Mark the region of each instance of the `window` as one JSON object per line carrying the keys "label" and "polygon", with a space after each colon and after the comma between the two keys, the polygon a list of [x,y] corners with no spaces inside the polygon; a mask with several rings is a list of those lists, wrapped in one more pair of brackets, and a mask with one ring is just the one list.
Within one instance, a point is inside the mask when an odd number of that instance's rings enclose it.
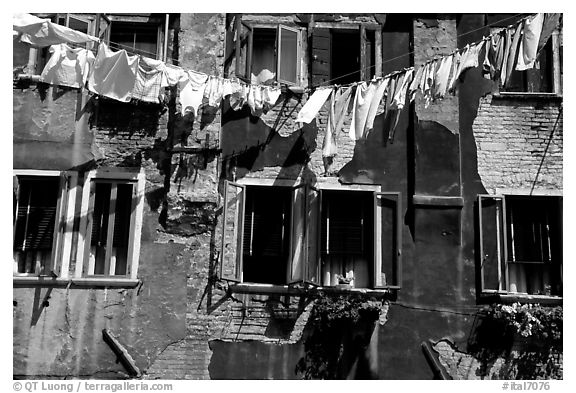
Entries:
{"label": "window", "polygon": [[144,172],[122,172],[105,169],[99,169],[88,174],[84,184],[83,192],[80,231],[82,235],[79,240],[77,260],[83,264],[83,269],[77,269],[77,274],[86,277],[125,277],[136,278],[140,241],[140,234],[142,219],[144,182]]}
{"label": "window", "polygon": [[298,84],[300,76],[301,48],[301,34],[299,29],[281,25],[270,27],[250,26],[238,18],[236,25],[236,51],[238,55],[236,61],[236,76],[241,77],[255,84],[270,84],[274,82],[283,83],[291,85]]}
{"label": "window", "polygon": [[553,93],[558,91],[558,87],[555,86],[554,75],[554,49],[553,42],[555,38],[551,37],[539,53],[535,63],[534,68],[523,71],[519,71],[515,70],[511,73],[509,82],[506,85],[505,91],[510,92],[549,93]]}
{"label": "window", "polygon": [[399,288],[401,280],[400,251],[401,243],[400,204],[399,193],[386,193],[371,191],[319,189],[310,185],[302,184],[292,187],[253,185],[242,185],[226,181],[224,195],[224,207],[220,261],[220,277],[231,281],[283,285],[299,282],[307,282],[325,286],[338,285],[337,275],[352,279],[351,285],[360,288]]}
{"label": "window", "polygon": [[[502,92],[517,93],[549,93],[562,94],[562,86],[562,27],[561,14],[545,14],[553,19],[550,29],[544,28],[540,40],[537,58],[533,68],[528,70],[520,71],[515,70],[516,57],[513,70],[505,86],[501,90]],[[487,23],[491,26],[490,33],[496,33],[500,31],[510,23],[518,21],[521,15],[501,14],[487,14]],[[555,23],[559,23],[559,28],[554,27]],[[502,24],[503,20],[507,24]]]}
{"label": "window", "polygon": [[360,27],[346,29],[330,28],[314,28],[312,35],[312,82],[313,86],[330,83],[345,84],[370,79],[375,76],[377,47],[376,42],[377,30]]}
{"label": "window", "polygon": [[65,274],[69,262],[71,233],[72,229],[74,204],[67,201],[69,197],[74,198],[74,191],[76,176],[71,174],[51,171],[40,171],[22,170],[17,172],[13,179],[13,244],[14,276],[45,276],[58,275],[63,266]]}
{"label": "window", "polygon": [[551,296],[562,296],[562,198],[553,196],[481,195],[478,202],[479,210],[481,273],[481,288],[483,292],[501,292]]}
{"label": "window", "polygon": [[111,48],[115,50],[125,49],[132,55],[137,54],[152,58],[159,58],[162,53],[160,43],[163,41],[160,39],[162,32],[161,25],[152,23],[139,23],[119,21],[114,19],[110,27],[109,39]]}

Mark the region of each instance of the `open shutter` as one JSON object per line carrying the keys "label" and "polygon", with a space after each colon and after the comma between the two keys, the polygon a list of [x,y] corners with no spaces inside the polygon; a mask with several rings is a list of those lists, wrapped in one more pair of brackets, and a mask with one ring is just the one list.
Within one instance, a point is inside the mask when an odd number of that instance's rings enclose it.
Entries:
{"label": "open shutter", "polygon": [[401,286],[402,278],[401,253],[402,241],[401,194],[398,192],[374,192],[374,260],[374,288],[388,288],[399,289]]}
{"label": "open shutter", "polygon": [[331,65],[330,61],[331,57],[330,48],[331,41],[330,34],[330,30],[325,28],[314,28],[312,35],[312,86],[318,86],[327,82],[330,80],[330,73]]}
{"label": "open shutter", "polygon": [[249,25],[242,21],[241,16],[238,16],[236,20],[236,60],[235,71],[236,77],[248,80],[250,76],[251,70],[252,34],[252,29]]}
{"label": "open shutter", "polygon": [[245,186],[227,181],[225,181],[223,214],[222,225],[222,241],[220,257],[220,278],[232,281],[242,282],[243,227],[245,198],[246,191]]}
{"label": "open shutter", "polygon": [[299,30],[297,29],[281,25],[279,25],[277,32],[277,79],[279,83],[293,84],[297,84],[299,75],[298,71],[300,63],[300,38]]}
{"label": "open shutter", "polygon": [[52,257],[51,255],[52,265],[50,269],[47,265],[46,274],[51,272],[58,276],[61,276],[62,261],[64,237],[67,228],[66,221],[68,202],[67,204],[68,194],[68,190],[70,186],[71,176],[65,172],[60,175],[60,185],[56,213],[56,218],[54,225],[54,236],[52,248]]}
{"label": "open shutter", "polygon": [[293,188],[292,195],[292,205],[290,247],[290,258],[288,283],[303,282],[306,275],[306,269],[305,264],[306,258],[305,254],[306,230],[306,188],[305,184],[301,184]]}
{"label": "open shutter", "polygon": [[307,187],[306,202],[306,207],[307,211],[306,218],[306,258],[307,260],[305,281],[315,284],[320,285],[320,279],[321,275],[320,270],[320,249],[319,245],[321,231],[320,226],[321,222],[320,217],[321,195],[320,190],[310,186]]}
{"label": "open shutter", "polygon": [[505,206],[503,197],[498,195],[478,195],[479,253],[481,291],[505,291],[507,286],[507,272],[505,260],[507,253],[505,216],[504,212]]}

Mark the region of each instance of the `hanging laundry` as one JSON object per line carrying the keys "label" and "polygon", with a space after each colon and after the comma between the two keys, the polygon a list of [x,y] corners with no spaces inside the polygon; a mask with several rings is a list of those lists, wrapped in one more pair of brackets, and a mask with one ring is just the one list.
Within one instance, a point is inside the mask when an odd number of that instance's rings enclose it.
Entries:
{"label": "hanging laundry", "polygon": [[349,132],[349,135],[352,140],[357,140],[365,136],[364,133],[369,110],[373,98],[378,86],[376,83],[367,84],[366,82],[363,82],[357,86],[354,102],[352,122]]}
{"label": "hanging laundry", "polygon": [[241,109],[247,103],[248,87],[243,83],[236,81],[232,81],[232,93],[229,98],[229,103],[233,110],[237,111]]}
{"label": "hanging laundry", "polygon": [[500,73],[503,57],[505,39],[503,39],[503,32],[499,32],[494,34],[485,41],[485,57],[483,63],[483,71],[485,78],[495,81],[500,77]]}
{"label": "hanging laundry", "polygon": [[222,97],[224,98],[232,94],[233,91],[232,84],[231,80],[227,79],[223,79],[222,85],[223,83],[222,90]]}
{"label": "hanging laundry", "polygon": [[13,14],[13,30],[22,33],[20,40],[36,47],[44,47],[66,43],[82,44],[88,42],[99,42],[98,38],[75,30],[68,27],[56,24],[47,19],[41,19],[29,14]]}
{"label": "hanging laundry", "polygon": [[164,87],[162,86],[164,77],[164,71],[166,67],[163,61],[149,58],[141,56],[138,63],[138,70],[136,75],[136,79],[132,93],[132,97],[141,101],[152,103],[159,103]]}
{"label": "hanging laundry", "polygon": [[517,55],[520,42],[522,36],[522,32],[523,24],[519,23],[516,28],[513,34],[513,38],[509,47],[508,57],[505,70],[506,72],[506,78],[504,86],[508,86],[510,82],[510,78],[513,71],[514,71],[517,58]]}
{"label": "hanging laundry", "polygon": [[320,88],[315,91],[308,99],[304,106],[300,110],[297,116],[296,122],[303,123],[309,123],[313,120],[320,109],[324,104],[332,92],[332,88]]}
{"label": "hanging laundry", "polygon": [[510,49],[514,32],[512,29],[506,28],[503,32],[503,37],[502,35],[503,44],[502,61],[500,69],[500,86],[504,86],[507,80],[507,65],[510,52]]}
{"label": "hanging laundry", "polygon": [[421,82],[422,83],[421,88],[424,97],[425,103],[425,107],[429,107],[428,106],[432,100],[434,80],[435,68],[435,62],[429,62],[425,64],[423,76]]}
{"label": "hanging laundry", "polygon": [[459,52],[455,52],[450,73],[450,80],[448,84],[448,92],[452,94],[455,94],[456,92],[455,88],[457,79],[457,72],[460,65],[461,58],[461,54]]}
{"label": "hanging laundry", "polygon": [[544,13],[543,25],[538,45],[538,52],[543,48],[558,25],[562,14],[558,13]]}
{"label": "hanging laundry", "polygon": [[349,87],[342,93],[343,88],[338,89],[341,93],[336,100],[334,113],[335,117],[333,132],[337,141],[339,132],[342,128],[344,122],[351,110],[351,99],[354,91],[354,87]]}
{"label": "hanging laundry", "polygon": [[423,65],[419,67],[409,88],[410,100],[410,102],[413,102],[416,96],[417,91],[421,91],[420,86],[424,70],[424,66]]}
{"label": "hanging laundry", "polygon": [[326,132],[322,147],[322,157],[326,158],[336,156],[338,151],[337,148],[337,142],[334,134],[336,116],[335,111],[335,104],[337,100],[342,96],[339,88],[330,95],[329,104],[328,125],[327,123]]}
{"label": "hanging laundry", "polygon": [[138,65],[138,56],[129,56],[125,50],[114,52],[109,49],[105,43],[101,43],[94,64],[92,71],[89,77],[88,84],[89,90],[97,94],[124,102],[129,102],[131,98],[131,94],[135,84]]}
{"label": "hanging laundry", "polygon": [[520,42],[517,65],[515,69],[521,71],[533,68],[536,59],[538,46],[543,25],[544,15],[545,14],[539,13],[533,18],[529,18],[524,21],[523,30],[523,36]]}
{"label": "hanging laundry", "polygon": [[474,43],[466,45],[466,46],[460,57],[458,67],[455,74],[452,79],[452,83],[450,86],[451,91],[454,92],[456,88],[457,83],[459,82],[460,78],[467,69],[472,68],[478,67],[479,63],[479,53],[482,45],[478,43]]}
{"label": "hanging laundry", "polygon": [[165,67],[163,75],[162,86],[164,87],[177,85],[180,82],[184,82],[188,80],[188,76],[184,70],[180,67],[169,64],[165,64]]}
{"label": "hanging laundry", "polygon": [[[399,76],[395,84],[394,94],[393,98],[391,102],[391,115],[388,122],[386,123],[389,127],[389,140],[392,141],[394,137],[396,128],[399,121],[400,116],[405,104],[408,89],[410,83],[412,79],[412,69]],[[430,69],[433,70],[436,68],[434,62],[429,65],[431,65]]]}
{"label": "hanging laundry", "polygon": [[196,117],[197,115],[198,109],[202,103],[208,78],[206,74],[193,71],[185,71],[185,77],[180,79],[178,83],[179,95],[182,116],[191,111]]}
{"label": "hanging laundry", "polygon": [[374,82],[376,86],[376,90],[371,101],[366,120],[365,128],[363,133],[363,137],[366,137],[373,128],[373,124],[376,116],[377,116],[378,109],[387,87],[389,78],[379,79]]}
{"label": "hanging laundry", "polygon": [[224,85],[223,82],[223,78],[211,75],[208,79],[208,82],[204,91],[204,96],[208,101],[209,106],[218,108],[223,97],[223,89]]}
{"label": "hanging laundry", "polygon": [[84,86],[87,80],[90,70],[93,65],[95,58],[91,51],[83,48],[72,49],[67,44],[60,44],[49,47],[52,54],[40,76],[40,81],[53,85],[80,88]]}
{"label": "hanging laundry", "polygon": [[[393,105],[400,110],[403,110],[406,100],[409,86],[412,81],[413,75],[413,69],[409,69],[403,74],[403,78],[401,83],[395,94],[393,101]],[[397,84],[398,87],[398,81]]]}
{"label": "hanging laundry", "polygon": [[439,66],[436,71],[435,78],[435,88],[434,97],[435,99],[442,98],[446,95],[448,88],[449,79],[453,61],[454,57],[454,54],[451,54],[442,58],[440,62]]}
{"label": "hanging laundry", "polygon": [[262,89],[262,96],[264,108],[265,111],[267,111],[275,105],[277,101],[281,94],[281,90],[280,89],[268,86],[263,86]]}
{"label": "hanging laundry", "polygon": [[262,91],[261,86],[257,85],[250,85],[249,92],[248,91],[247,101],[250,108],[252,116],[260,117],[263,111],[263,106]]}

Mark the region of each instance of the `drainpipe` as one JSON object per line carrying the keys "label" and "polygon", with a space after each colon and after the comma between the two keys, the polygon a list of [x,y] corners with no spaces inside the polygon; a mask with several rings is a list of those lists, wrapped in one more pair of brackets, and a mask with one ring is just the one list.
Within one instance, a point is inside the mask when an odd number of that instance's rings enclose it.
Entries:
{"label": "drainpipe", "polygon": [[168,12],[165,16],[165,22],[164,41],[164,47],[163,60],[165,64],[167,60],[168,46],[168,41],[169,21],[169,15]]}

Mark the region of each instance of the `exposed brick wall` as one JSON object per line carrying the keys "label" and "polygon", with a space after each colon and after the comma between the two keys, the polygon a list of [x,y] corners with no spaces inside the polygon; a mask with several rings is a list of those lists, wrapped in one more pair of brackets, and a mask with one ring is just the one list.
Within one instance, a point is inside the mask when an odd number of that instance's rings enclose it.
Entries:
{"label": "exposed brick wall", "polygon": [[473,127],[478,154],[478,172],[487,191],[495,192],[497,188],[517,189],[554,190],[562,191],[563,187],[562,173],[563,165],[563,125],[561,109],[561,103],[548,97],[518,98],[497,97],[489,95],[481,99],[478,111]]}

